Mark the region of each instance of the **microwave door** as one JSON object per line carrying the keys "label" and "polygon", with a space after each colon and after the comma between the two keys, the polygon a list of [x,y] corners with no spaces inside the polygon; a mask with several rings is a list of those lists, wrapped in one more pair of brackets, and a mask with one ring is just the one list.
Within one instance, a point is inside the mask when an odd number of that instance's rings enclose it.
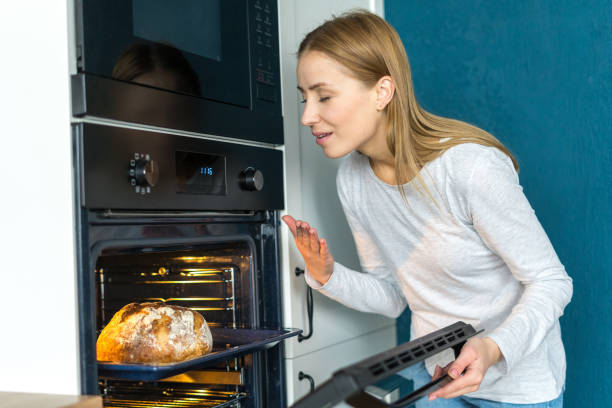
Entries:
{"label": "microwave door", "polygon": [[246,0],[182,0],[179,8],[176,3],[163,0],[81,0],[82,29],[80,34],[81,62],[81,72],[181,93],[197,96],[238,106],[247,107],[251,106],[248,18],[248,5]]}

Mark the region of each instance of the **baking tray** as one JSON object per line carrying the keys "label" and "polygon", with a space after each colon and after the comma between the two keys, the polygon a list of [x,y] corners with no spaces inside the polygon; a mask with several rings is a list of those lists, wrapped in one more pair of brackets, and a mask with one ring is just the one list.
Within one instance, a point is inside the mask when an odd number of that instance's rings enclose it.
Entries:
{"label": "baking tray", "polygon": [[372,385],[410,366],[426,359],[448,348],[452,348],[457,358],[462,347],[468,339],[482,332],[476,330],[470,325],[460,321],[439,330],[365,359],[336,371],[331,378],[321,384],[311,392],[293,404],[290,408],[330,408],[343,401],[354,408],[397,408],[406,407],[443,384],[450,377],[444,376],[434,380],[397,401],[392,403],[387,403],[372,396],[364,391],[365,387]]}
{"label": "baking tray", "polygon": [[280,341],[301,334],[302,329],[282,329],[278,330],[256,329],[210,328],[213,339],[213,351],[203,356],[175,363],[160,363],[156,364],[144,363],[131,363],[127,364],[97,361],[99,377],[145,381],[155,381],[191,370],[204,368],[226,359],[273,347]]}

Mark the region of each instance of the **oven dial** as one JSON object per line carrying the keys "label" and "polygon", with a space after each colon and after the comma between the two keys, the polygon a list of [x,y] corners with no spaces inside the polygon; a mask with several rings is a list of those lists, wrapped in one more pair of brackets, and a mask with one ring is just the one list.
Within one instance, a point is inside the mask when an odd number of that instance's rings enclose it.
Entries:
{"label": "oven dial", "polygon": [[157,162],[147,157],[147,159],[139,159],[131,161],[130,166],[130,174],[133,185],[143,187],[153,187],[157,184],[159,177],[159,168]]}
{"label": "oven dial", "polygon": [[239,182],[242,189],[250,191],[259,191],[263,189],[264,183],[264,178],[262,172],[251,167],[250,167],[240,172]]}

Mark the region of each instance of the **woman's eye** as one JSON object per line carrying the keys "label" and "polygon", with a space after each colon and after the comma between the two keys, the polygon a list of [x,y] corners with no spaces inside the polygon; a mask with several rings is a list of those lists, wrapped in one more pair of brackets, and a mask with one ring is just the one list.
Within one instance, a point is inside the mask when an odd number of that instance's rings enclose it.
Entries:
{"label": "woman's eye", "polygon": [[[317,101],[322,102],[324,102],[330,99],[330,97],[322,97]],[[307,102],[307,98],[306,100],[305,98],[301,100],[300,103],[305,104]]]}

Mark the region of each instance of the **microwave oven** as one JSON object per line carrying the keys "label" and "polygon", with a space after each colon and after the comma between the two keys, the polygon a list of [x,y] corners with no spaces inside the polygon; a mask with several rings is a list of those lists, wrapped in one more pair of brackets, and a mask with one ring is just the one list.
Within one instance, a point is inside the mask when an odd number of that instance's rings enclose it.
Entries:
{"label": "microwave oven", "polygon": [[182,0],[178,2],[163,0],[75,0],[77,73],[71,77],[73,116],[125,122],[276,145],[283,144],[277,7],[276,0]]}

